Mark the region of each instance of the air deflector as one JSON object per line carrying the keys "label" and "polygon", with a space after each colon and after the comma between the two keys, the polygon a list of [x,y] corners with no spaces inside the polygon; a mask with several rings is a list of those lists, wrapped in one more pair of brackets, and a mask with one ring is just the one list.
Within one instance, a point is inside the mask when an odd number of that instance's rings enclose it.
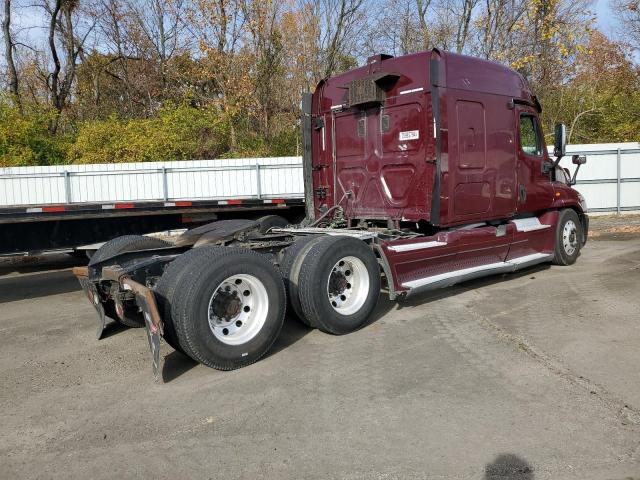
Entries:
{"label": "air deflector", "polygon": [[381,104],[386,99],[386,91],[390,89],[396,82],[400,78],[399,74],[387,72],[378,72],[378,73],[354,80],[345,85],[348,90],[348,99],[350,107],[363,107]]}

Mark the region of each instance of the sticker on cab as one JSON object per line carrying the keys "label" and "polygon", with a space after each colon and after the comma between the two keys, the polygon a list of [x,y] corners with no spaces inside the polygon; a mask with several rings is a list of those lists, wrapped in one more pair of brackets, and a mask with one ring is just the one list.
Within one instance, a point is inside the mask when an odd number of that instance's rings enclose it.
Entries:
{"label": "sticker on cab", "polygon": [[415,140],[419,139],[419,131],[417,130],[413,130],[411,131],[403,131],[399,133],[399,140],[402,141]]}

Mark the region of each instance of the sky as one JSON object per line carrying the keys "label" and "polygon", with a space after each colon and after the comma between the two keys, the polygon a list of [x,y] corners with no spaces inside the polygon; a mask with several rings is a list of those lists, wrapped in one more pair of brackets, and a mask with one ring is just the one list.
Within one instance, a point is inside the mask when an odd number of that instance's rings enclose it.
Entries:
{"label": "sky", "polygon": [[613,33],[614,21],[612,11],[608,0],[596,0],[593,5],[593,9],[597,16],[597,20],[598,26],[605,34],[610,35]]}

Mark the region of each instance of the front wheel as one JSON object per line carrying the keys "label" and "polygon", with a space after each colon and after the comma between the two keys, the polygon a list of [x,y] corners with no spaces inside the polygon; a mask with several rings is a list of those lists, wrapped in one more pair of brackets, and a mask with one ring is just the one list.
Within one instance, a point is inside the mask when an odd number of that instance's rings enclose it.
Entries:
{"label": "front wheel", "polygon": [[560,213],[556,229],[555,250],[553,264],[565,266],[572,265],[576,261],[583,243],[583,231],[581,222],[576,212],[571,209],[563,209]]}
{"label": "front wheel", "polygon": [[228,248],[196,249],[186,253],[190,258],[172,295],[171,315],[180,346],[193,359],[213,368],[227,370],[243,367],[256,361],[266,353],[276,339],[283,325],[286,303],[283,281],[278,271],[264,256],[246,249]]}
{"label": "front wheel", "polygon": [[380,291],[380,270],[376,257],[368,245],[360,240],[345,236],[325,237],[310,248],[303,261],[298,277],[298,294],[303,313],[309,323],[328,333],[340,335],[352,332],[360,328],[368,322],[377,302]]}

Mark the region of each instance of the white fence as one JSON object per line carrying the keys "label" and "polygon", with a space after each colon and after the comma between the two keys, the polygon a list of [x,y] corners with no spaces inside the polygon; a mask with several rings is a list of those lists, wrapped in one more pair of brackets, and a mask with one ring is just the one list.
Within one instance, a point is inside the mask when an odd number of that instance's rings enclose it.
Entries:
{"label": "white fence", "polygon": [[[0,169],[0,206],[157,200],[191,200],[241,198],[271,198],[275,197],[302,198],[304,193],[301,157],[280,157],[276,158],[258,158],[91,165],[77,165],[42,167],[20,167]],[[622,143],[618,144],[590,144],[569,146],[567,156],[560,163],[572,172],[571,154],[587,155],[587,164],[581,167],[576,188],[585,196],[590,211],[614,211],[640,210],[640,143]]]}
{"label": "white fence", "polygon": [[259,158],[108,164],[0,168],[0,206],[61,204],[70,203],[98,203],[120,201],[228,199],[233,198],[271,198],[275,197],[296,198],[303,197],[304,192],[301,157],[279,157],[275,158]]}
{"label": "white fence", "polygon": [[589,211],[619,212],[635,210],[640,210],[640,143],[621,143],[619,144],[593,144],[573,145],[569,146],[567,155],[561,162],[561,166],[568,168],[572,173],[575,168],[571,163],[571,155],[575,154],[586,155],[587,163],[581,167],[577,177],[578,181],[575,187],[586,199]]}

